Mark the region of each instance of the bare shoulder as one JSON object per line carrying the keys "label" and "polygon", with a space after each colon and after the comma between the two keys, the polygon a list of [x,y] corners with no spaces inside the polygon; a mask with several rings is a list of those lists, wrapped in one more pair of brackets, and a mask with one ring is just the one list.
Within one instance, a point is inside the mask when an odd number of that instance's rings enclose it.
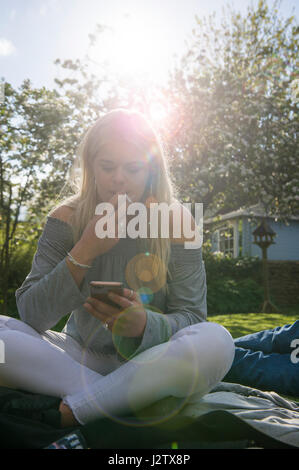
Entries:
{"label": "bare shoulder", "polygon": [[[183,205],[178,201],[173,204],[173,210],[170,211],[169,225],[170,237],[172,243],[183,243],[187,241],[194,241],[194,231],[196,226],[194,218],[189,210]],[[190,231],[192,232],[192,236],[190,238]],[[184,235],[188,234],[189,236]]]}
{"label": "bare shoulder", "polygon": [[70,207],[65,205],[61,205],[53,210],[49,215],[52,217],[59,219],[67,223],[71,223],[70,222],[74,209]]}

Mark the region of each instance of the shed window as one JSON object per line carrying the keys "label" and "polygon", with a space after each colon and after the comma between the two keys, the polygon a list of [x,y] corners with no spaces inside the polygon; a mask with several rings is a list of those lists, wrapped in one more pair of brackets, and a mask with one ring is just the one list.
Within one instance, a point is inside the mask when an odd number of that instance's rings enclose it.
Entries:
{"label": "shed window", "polygon": [[233,256],[234,254],[234,232],[233,227],[227,227],[219,229],[219,251],[225,254],[227,254]]}

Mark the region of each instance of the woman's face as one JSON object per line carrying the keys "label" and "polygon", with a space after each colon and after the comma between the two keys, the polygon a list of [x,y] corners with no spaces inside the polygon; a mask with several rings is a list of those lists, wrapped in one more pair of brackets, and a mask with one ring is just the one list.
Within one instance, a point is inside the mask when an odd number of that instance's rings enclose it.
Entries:
{"label": "woman's face", "polygon": [[112,198],[115,193],[126,194],[130,197],[133,202],[141,201],[142,196],[144,192],[149,175],[149,164],[146,155],[136,148],[125,142],[117,142],[111,144],[94,159],[93,166],[98,196],[101,201],[107,202]]}

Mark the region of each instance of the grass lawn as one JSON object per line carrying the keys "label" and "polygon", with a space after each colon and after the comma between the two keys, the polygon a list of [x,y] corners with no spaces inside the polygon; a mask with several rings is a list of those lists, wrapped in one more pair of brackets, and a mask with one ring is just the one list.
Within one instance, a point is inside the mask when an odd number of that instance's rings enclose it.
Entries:
{"label": "grass lawn", "polygon": [[[207,320],[221,324],[229,330],[233,338],[237,338],[248,334],[285,325],[294,323],[295,321],[299,319],[299,312],[293,311],[290,313],[254,313],[232,314],[209,315]],[[57,331],[61,331],[66,323],[68,316],[66,316],[59,321],[51,330]]]}
{"label": "grass lawn", "polygon": [[233,338],[237,338],[248,334],[285,325],[294,323],[299,318],[299,314],[263,313],[247,313],[243,314],[214,315],[208,317],[209,321],[221,324],[229,330]]}
{"label": "grass lawn", "polygon": [[[283,314],[281,313],[256,313],[230,314],[208,315],[208,321],[219,323],[229,330],[233,338],[237,338],[248,334],[263,330],[294,323],[295,321],[299,319],[299,306],[298,309],[292,309],[288,312]],[[65,316],[51,329],[55,331],[61,331],[66,323],[68,316]]]}

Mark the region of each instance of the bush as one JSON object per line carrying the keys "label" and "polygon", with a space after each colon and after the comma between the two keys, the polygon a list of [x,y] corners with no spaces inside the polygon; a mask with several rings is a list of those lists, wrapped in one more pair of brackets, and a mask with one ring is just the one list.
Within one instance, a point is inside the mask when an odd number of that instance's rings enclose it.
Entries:
{"label": "bush", "polygon": [[17,248],[12,256],[8,282],[9,286],[8,293],[7,310],[7,314],[12,317],[19,318],[18,310],[16,305],[15,292],[21,285],[31,269],[32,261],[34,253],[36,249],[36,243],[30,243],[21,245]]}
{"label": "bush", "polygon": [[233,258],[229,256],[225,256],[220,253],[216,254],[208,253],[204,253],[203,256],[208,277],[210,281],[222,277],[229,277],[239,279],[243,279],[252,278],[258,281],[262,281],[262,264],[260,259],[256,257],[243,257]]}
{"label": "bush", "polygon": [[246,313],[259,311],[263,300],[263,289],[257,282],[252,279],[242,279],[238,281],[230,278],[221,278],[209,283],[208,284],[208,292],[207,296],[208,312],[210,314]]}
{"label": "bush", "polygon": [[259,310],[263,301],[262,270],[261,260],[257,257],[244,257],[234,258],[219,253],[215,254],[211,253],[209,245],[203,245],[203,258],[205,262],[207,281],[207,301],[209,314],[245,313],[254,312]]}

